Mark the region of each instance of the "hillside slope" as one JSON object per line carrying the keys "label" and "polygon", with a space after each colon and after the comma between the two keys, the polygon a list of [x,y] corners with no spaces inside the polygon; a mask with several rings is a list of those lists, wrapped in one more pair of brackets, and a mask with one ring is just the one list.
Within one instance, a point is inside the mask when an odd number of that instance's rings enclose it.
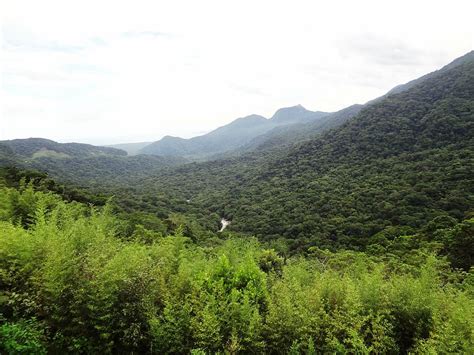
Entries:
{"label": "hillside slope", "polygon": [[[474,207],[474,151],[474,60],[435,76],[402,93],[390,96],[376,104],[365,109],[355,118],[342,126],[297,148],[284,158],[270,164],[266,171],[237,186],[234,196],[226,207],[234,219],[233,228],[262,236],[284,236],[319,244],[344,243],[357,244],[356,237],[364,245],[366,238],[386,228],[401,226],[418,229],[438,215],[448,215],[462,220]],[[246,201],[245,205],[233,201]]]}
{"label": "hillside slope", "polygon": [[108,147],[103,147],[79,143],[59,143],[51,140],[40,138],[29,138],[27,139],[19,139],[3,141],[0,141],[0,147],[8,147],[3,149],[9,149],[11,153],[22,159],[34,159],[43,157],[64,158],[82,158],[86,157],[107,155],[114,156],[124,156],[128,154],[124,151],[119,149]]}
{"label": "hillside slope", "polygon": [[160,170],[187,162],[184,159],[176,157],[166,157],[141,155],[133,156],[116,156],[100,155],[81,158],[76,158],[60,159],[53,157],[42,157],[17,165],[47,173],[52,177],[62,182],[71,183],[80,186],[91,188],[95,190],[114,189],[128,185],[133,185],[138,179],[155,174]]}
{"label": "hillside slope", "polygon": [[139,178],[152,175],[161,169],[184,163],[184,159],[176,157],[138,156],[128,156],[126,151],[110,147],[93,146],[88,144],[70,143],[58,143],[50,140],[39,138],[30,138],[5,141],[0,141],[0,167],[19,167],[25,169],[34,169],[48,174],[64,183],[70,183],[99,189],[116,188],[121,185],[127,184]]}
{"label": "hillside slope", "polygon": [[[164,192],[176,203],[176,208],[186,211],[194,208],[203,220],[210,213],[232,219],[230,230],[256,235],[262,239],[282,238],[293,240],[294,248],[312,245],[331,247],[343,246],[356,248],[367,247],[375,234],[382,238],[418,230],[438,216],[449,216],[462,221],[474,208],[474,183],[472,175],[474,168],[474,61],[467,62],[436,74],[403,92],[391,95],[363,109],[359,114],[342,125],[296,147],[287,153],[269,151],[261,156],[248,155],[232,159],[189,165],[161,173],[140,183],[144,194]],[[192,199],[192,207],[186,207],[185,199]]]}
{"label": "hillside slope", "polygon": [[364,105],[355,104],[339,111],[326,115],[315,121],[293,124],[291,125],[279,126],[255,138],[247,144],[240,148],[240,152],[247,152],[274,149],[286,149],[290,146],[315,137],[316,135],[332,128],[337,127],[358,114]]}

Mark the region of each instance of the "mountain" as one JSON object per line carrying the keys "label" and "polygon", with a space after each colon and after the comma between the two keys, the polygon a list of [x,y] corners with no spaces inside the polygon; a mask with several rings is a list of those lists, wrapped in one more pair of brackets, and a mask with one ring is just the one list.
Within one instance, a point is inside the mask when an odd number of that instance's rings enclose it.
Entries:
{"label": "mountain", "polygon": [[247,181],[239,181],[232,188],[232,198],[223,198],[222,209],[233,216],[232,228],[262,237],[279,236],[320,245],[368,243],[367,238],[387,228],[401,226],[417,229],[440,215],[447,215],[459,219],[465,218],[474,205],[474,184],[472,178],[474,164],[474,60],[434,75],[398,94],[393,94],[373,105],[366,107],[356,116],[341,126],[299,146],[283,157],[269,163],[267,167]]}
{"label": "mountain", "polygon": [[45,157],[62,158],[70,158],[98,156],[106,155],[115,156],[124,156],[128,154],[125,151],[109,147],[103,147],[86,144],[76,143],[59,143],[51,140],[40,138],[30,138],[26,139],[20,139],[0,141],[0,146],[4,150],[8,149],[10,154],[12,154],[20,159],[27,160]]}
{"label": "mountain", "polygon": [[[316,112],[312,113],[307,111],[300,105],[288,108],[283,108],[277,111],[271,120],[288,124],[277,126],[254,138],[247,143],[235,149],[222,154],[216,154],[211,158],[226,158],[244,153],[275,149],[286,149],[290,146],[313,138],[317,135],[343,124],[348,120],[355,116],[364,108],[376,103],[385,98],[394,94],[401,93],[422,82],[443,73],[448,70],[456,67],[470,61],[474,58],[474,50],[457,59],[440,69],[404,84],[398,85],[381,97],[371,100],[363,105],[355,104],[333,113]],[[296,120],[291,118],[296,116]]]}
{"label": "mountain", "polygon": [[254,150],[271,149],[278,148],[282,149],[294,144],[313,138],[317,135],[329,129],[334,128],[342,124],[359,113],[362,108],[372,105],[389,96],[394,94],[401,93],[422,82],[443,73],[448,70],[456,67],[474,59],[474,51],[471,51],[440,69],[404,84],[398,85],[382,96],[372,100],[363,105],[356,104],[336,112],[326,115],[322,119],[306,124],[297,124],[274,128],[262,135],[257,137],[240,149],[237,153],[248,152]]}
{"label": "mountain", "polygon": [[314,122],[329,114],[324,112],[314,112],[307,110],[299,104],[297,106],[279,109],[270,119],[257,115],[252,115],[240,118],[207,134],[189,139],[168,136],[141,149],[138,153],[167,156],[183,156],[189,158],[202,159],[217,154],[228,152],[239,148],[250,142],[252,139],[265,133],[276,127],[280,127],[305,122]]}
{"label": "mountain", "polygon": [[106,147],[110,147],[126,151],[129,156],[130,154],[130,156],[139,154],[139,151],[145,147],[152,143],[153,142],[139,142],[135,143],[122,143],[104,146]]}
{"label": "mountain", "polygon": [[313,138],[324,131],[342,124],[359,113],[364,105],[355,104],[339,111],[332,113],[326,114],[318,119],[307,122],[281,126],[278,126],[263,134],[254,138],[248,143],[240,148],[240,153],[245,152],[257,151],[273,149],[285,149],[294,144]]}
{"label": "mountain", "polygon": [[[226,128],[231,126],[233,122],[206,135],[189,139],[185,139],[168,136],[157,142],[151,144],[139,151],[139,153],[169,156],[184,156],[191,158],[219,159],[242,154],[247,152],[272,149],[284,149],[296,143],[300,143],[326,131],[342,124],[356,115],[364,108],[374,104],[392,95],[401,93],[421,83],[474,59],[474,51],[471,51],[440,69],[404,84],[398,85],[382,96],[372,100],[363,105],[356,104],[332,113],[308,111],[301,105],[279,109],[266,124],[256,123],[254,131],[250,126],[247,131],[241,133],[237,132],[226,134],[220,139],[219,135],[222,131],[226,132]],[[239,119],[234,122],[255,116],[255,115]]]}
{"label": "mountain", "polygon": [[276,113],[272,116],[271,121],[273,124],[280,125],[292,124],[294,123],[309,122],[317,119],[327,115],[329,113],[318,111],[314,112],[306,110],[302,105],[295,105],[297,106],[282,108],[276,111]]}
{"label": "mountain", "polygon": [[[474,59],[433,74],[401,92],[389,95],[361,109],[359,113],[340,125],[289,149],[270,149],[264,154],[249,153],[234,158],[187,165],[164,171],[141,181],[142,196],[164,193],[167,200],[173,200],[177,204],[172,208],[194,214],[202,223],[214,217],[216,226],[220,217],[232,220],[229,230],[256,236],[263,240],[274,240],[280,238],[291,241],[291,247],[295,249],[316,245],[331,248],[365,248],[376,239],[416,232],[438,217],[447,216],[459,220],[467,217],[474,207],[474,183],[472,179],[474,162]],[[193,209],[186,205],[186,199],[191,200]]]}

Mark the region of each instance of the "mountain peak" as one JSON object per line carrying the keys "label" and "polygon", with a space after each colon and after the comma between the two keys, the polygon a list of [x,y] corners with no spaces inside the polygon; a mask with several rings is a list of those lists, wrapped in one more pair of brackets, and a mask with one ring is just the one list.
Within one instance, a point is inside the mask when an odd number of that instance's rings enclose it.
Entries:
{"label": "mountain peak", "polygon": [[268,120],[264,117],[256,114],[252,114],[247,116],[238,118],[233,121],[228,126],[232,126],[244,124],[244,125],[251,124],[266,122]]}
{"label": "mountain peak", "polygon": [[165,141],[174,141],[185,140],[182,138],[169,135],[166,135],[160,140]]}
{"label": "mountain peak", "polygon": [[317,119],[328,113],[318,111],[316,112],[308,110],[300,104],[294,106],[286,107],[278,109],[272,117],[271,120],[273,123],[280,124],[288,124],[292,123],[301,122],[310,119]]}

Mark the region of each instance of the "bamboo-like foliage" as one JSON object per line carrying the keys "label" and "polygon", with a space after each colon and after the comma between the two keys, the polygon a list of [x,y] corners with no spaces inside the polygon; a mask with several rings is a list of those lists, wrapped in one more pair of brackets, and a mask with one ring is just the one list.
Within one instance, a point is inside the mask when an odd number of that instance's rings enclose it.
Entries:
{"label": "bamboo-like foliage", "polygon": [[[196,244],[181,231],[167,237],[141,228],[135,238],[123,238],[120,234],[121,221],[114,216],[109,206],[99,209],[76,203],[65,203],[55,194],[34,191],[30,185],[19,189],[1,188],[0,201],[0,348],[2,353],[34,353],[57,352],[90,353],[306,353],[473,353],[474,308],[472,274],[453,270],[446,259],[435,255],[441,244],[413,242],[418,237],[412,236],[392,242],[390,255],[344,251],[334,253],[314,248],[310,249],[305,256],[285,258],[251,238],[230,238],[212,246]],[[444,230],[445,240],[451,240],[461,233],[467,234],[471,220]],[[153,236],[143,240],[142,235]]]}

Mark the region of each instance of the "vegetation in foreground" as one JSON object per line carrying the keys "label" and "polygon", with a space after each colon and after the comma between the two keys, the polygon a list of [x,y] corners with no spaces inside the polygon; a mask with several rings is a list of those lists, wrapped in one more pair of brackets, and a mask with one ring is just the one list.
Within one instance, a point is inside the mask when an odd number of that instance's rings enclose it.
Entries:
{"label": "vegetation in foreground", "polygon": [[450,260],[462,266],[472,265],[468,248],[473,239],[474,219],[453,225],[451,220],[437,218],[424,234],[396,237],[374,246],[365,253],[350,251],[331,252],[315,248],[308,249],[303,256],[286,257],[281,244],[278,252],[252,239],[234,238],[228,235],[205,245],[193,242],[179,228],[170,236],[134,224],[133,233],[124,233],[129,222],[114,217],[110,203],[99,209],[75,201],[65,202],[59,195],[45,191],[35,191],[32,185],[21,182],[18,188],[2,187],[0,193],[0,352],[5,353],[191,353],[283,353],[300,354],[335,353],[472,353],[474,349],[474,276],[472,272],[451,268]]}

